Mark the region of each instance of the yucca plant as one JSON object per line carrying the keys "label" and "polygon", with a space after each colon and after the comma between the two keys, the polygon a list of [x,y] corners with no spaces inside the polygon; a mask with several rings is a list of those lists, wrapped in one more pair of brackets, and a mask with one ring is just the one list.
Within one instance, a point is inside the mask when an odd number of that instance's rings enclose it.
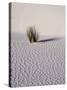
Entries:
{"label": "yucca plant", "polygon": [[32,44],[32,42],[37,42],[37,41],[39,37],[38,32],[37,34],[36,30],[34,26],[32,26],[28,28],[27,31],[27,35],[29,39],[29,40]]}

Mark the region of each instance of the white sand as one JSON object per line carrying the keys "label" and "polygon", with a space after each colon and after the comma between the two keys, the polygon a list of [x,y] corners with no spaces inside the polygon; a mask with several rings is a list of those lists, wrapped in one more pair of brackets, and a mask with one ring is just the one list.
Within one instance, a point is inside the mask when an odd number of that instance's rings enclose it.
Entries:
{"label": "white sand", "polygon": [[30,44],[28,40],[24,35],[14,34],[12,32],[11,45],[11,86],[13,87],[28,86],[36,86],[45,85],[60,84],[64,84],[65,82],[65,49],[64,38],[57,40],[53,41],[43,42],[34,43]]}

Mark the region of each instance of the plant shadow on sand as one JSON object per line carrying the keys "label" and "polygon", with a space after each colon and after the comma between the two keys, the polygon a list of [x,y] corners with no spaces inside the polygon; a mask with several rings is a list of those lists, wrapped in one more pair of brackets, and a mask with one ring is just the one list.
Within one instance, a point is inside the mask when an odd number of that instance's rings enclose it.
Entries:
{"label": "plant shadow on sand", "polygon": [[44,40],[40,40],[36,42],[44,42],[53,41],[63,39],[59,37],[55,37],[53,38],[46,39]]}

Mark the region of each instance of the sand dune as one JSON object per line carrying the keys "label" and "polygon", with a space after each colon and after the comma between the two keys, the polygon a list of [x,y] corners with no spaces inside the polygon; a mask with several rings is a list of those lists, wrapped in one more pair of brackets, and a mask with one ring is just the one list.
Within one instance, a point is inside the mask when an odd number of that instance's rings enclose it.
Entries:
{"label": "sand dune", "polygon": [[65,82],[65,46],[64,37],[60,39],[46,42],[40,43],[42,42],[34,43],[30,44],[27,37],[23,35],[19,34],[13,34],[12,32],[11,36],[12,34],[11,41],[11,86],[13,87],[28,86],[34,86],[45,85],[60,84],[64,84]]}

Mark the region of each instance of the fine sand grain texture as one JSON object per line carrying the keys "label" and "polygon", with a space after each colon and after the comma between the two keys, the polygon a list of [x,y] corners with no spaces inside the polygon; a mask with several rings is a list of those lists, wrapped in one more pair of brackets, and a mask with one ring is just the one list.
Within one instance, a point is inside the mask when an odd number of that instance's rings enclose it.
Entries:
{"label": "fine sand grain texture", "polygon": [[60,39],[46,42],[47,41],[43,42],[30,43],[26,35],[21,34],[11,33],[11,87],[15,87],[28,86],[35,86],[46,85],[63,84],[65,83],[65,46],[64,37]]}

